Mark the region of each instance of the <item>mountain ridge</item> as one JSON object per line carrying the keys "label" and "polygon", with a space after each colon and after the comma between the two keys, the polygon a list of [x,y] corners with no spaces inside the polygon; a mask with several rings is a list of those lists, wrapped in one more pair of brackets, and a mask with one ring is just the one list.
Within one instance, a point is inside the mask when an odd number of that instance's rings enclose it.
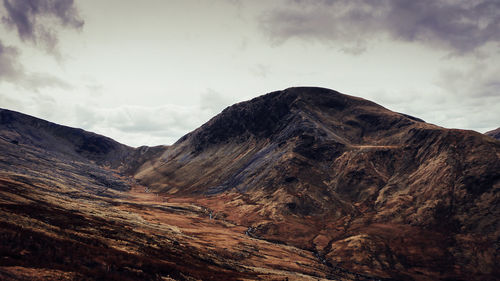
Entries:
{"label": "mountain ridge", "polygon": [[[313,112],[309,107],[313,107],[318,110],[322,108],[332,108],[340,111],[348,107],[359,106],[370,106],[382,109],[383,107],[365,99],[345,95],[335,91],[324,88],[312,87],[294,87],[281,91],[277,91],[266,94],[245,102],[241,102],[229,107],[194,131],[182,137],[176,144],[182,142],[187,138],[191,136],[195,137],[196,147],[197,151],[204,143],[211,143],[224,140],[231,137],[238,137],[243,139],[250,136],[257,137],[267,136],[279,129],[279,125],[284,125],[280,122],[284,118],[288,118],[284,123],[298,121],[296,117],[306,117],[313,118],[317,116],[302,116],[306,114]],[[423,122],[422,120],[405,114],[399,114],[413,121]],[[367,122],[376,122],[376,120],[369,120],[371,116],[364,116]],[[235,123],[227,122],[231,120],[237,120]]]}
{"label": "mountain ridge", "polygon": [[108,137],[86,131],[82,129],[65,126],[50,122],[14,111],[4,109],[0,109],[0,129],[10,131],[9,137],[9,141],[19,143],[28,142],[41,148],[75,156],[80,156],[95,161],[117,166],[132,152],[133,148],[117,142]]}

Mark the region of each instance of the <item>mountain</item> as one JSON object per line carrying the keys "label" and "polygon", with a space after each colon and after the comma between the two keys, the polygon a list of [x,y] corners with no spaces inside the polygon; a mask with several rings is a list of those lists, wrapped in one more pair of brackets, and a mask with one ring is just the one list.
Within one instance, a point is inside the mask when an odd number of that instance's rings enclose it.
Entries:
{"label": "mountain", "polygon": [[486,132],[485,134],[494,138],[498,140],[500,139],[500,127],[498,128],[497,129]]}
{"label": "mountain", "polygon": [[117,142],[109,138],[79,129],[59,125],[20,113],[4,109],[0,109],[0,127],[2,138],[12,143],[19,144],[25,144],[37,147],[44,150],[56,152],[70,157],[79,158],[95,161],[100,164],[117,166],[123,161],[126,155],[130,154],[133,149]]}
{"label": "mountain", "polygon": [[335,280],[494,280],[500,275],[498,249],[500,238],[500,142],[473,131],[444,129],[411,116],[394,112],[372,102],[324,88],[298,87],[275,92],[229,107],[199,128],[169,146],[131,148],[99,135],[62,126],[7,110],[0,110],[0,234],[5,242],[0,247],[0,278],[8,280],[28,279],[34,275],[67,280],[98,276],[104,279],[225,280],[316,280],[321,278]]}
{"label": "mountain", "polygon": [[249,231],[256,237],[296,246],[316,252],[328,262],[355,271],[378,276],[408,279],[429,275],[433,278],[459,278],[467,272],[473,276],[495,272],[500,212],[498,208],[500,180],[499,143],[476,132],[441,128],[410,116],[393,112],[369,101],[321,88],[289,88],[231,106],[205,124],[145,163],[135,175],[137,179],[157,192],[193,198],[225,215],[237,224],[250,225]]}
{"label": "mountain", "polygon": [[100,166],[104,166],[122,170],[133,170],[136,166],[140,165],[153,154],[163,149],[166,146],[148,147],[144,146],[136,149],[117,142],[110,138],[80,129],[60,125],[27,115],[17,112],[4,109],[0,109],[0,138],[7,142],[17,145],[17,147],[32,147],[44,152],[49,153],[56,154],[59,159],[69,159],[83,161],[89,161]]}

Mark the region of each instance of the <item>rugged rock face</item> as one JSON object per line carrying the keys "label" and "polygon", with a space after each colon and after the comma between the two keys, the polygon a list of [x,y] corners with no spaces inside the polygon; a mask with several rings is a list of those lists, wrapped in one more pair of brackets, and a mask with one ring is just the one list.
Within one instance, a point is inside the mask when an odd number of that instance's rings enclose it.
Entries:
{"label": "rugged rock face", "polygon": [[500,127],[498,128],[497,129],[486,132],[485,134],[494,138],[498,140],[500,140]]}
{"label": "rugged rock face", "polygon": [[499,229],[500,143],[473,131],[450,130],[426,123],[419,119],[390,111],[374,103],[321,88],[290,88],[232,106],[143,165],[136,174],[136,178],[156,191],[177,196],[207,196],[214,198],[212,206],[238,223],[251,225],[253,234],[259,237],[317,251],[329,262],[360,272],[386,277],[426,279],[490,276],[497,273]]}
{"label": "rugged rock face", "polygon": [[[315,280],[321,278],[339,280],[495,280],[499,275],[500,205],[500,141],[472,131],[445,129],[404,114],[393,112],[369,101],[321,88],[300,87],[274,92],[230,107],[171,146],[130,148],[105,137],[80,130],[61,126],[7,110],[0,110],[0,234],[5,242],[0,248],[0,278],[10,280],[29,278],[33,268],[43,268],[49,279],[78,279],[91,274],[109,279],[210,279]],[[71,254],[66,259],[60,244],[71,248]]]}

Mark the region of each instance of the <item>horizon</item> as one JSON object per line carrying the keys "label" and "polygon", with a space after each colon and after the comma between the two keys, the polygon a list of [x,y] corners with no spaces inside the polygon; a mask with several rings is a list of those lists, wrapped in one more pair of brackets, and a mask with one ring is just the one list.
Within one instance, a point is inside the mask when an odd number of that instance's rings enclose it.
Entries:
{"label": "horizon", "polygon": [[335,1],[284,0],[271,3],[264,1],[246,2],[235,0],[145,1],[140,4],[130,1],[101,1],[41,0],[34,2],[5,0],[0,8],[0,107],[16,111],[59,124],[83,129],[103,135],[130,146],[170,145],[184,135],[200,126],[228,106],[274,91],[301,85],[322,87],[375,102],[393,111],[411,115],[441,127],[473,130],[482,133],[499,127],[500,113],[500,51],[500,3],[490,0],[479,0],[466,3],[453,3],[449,1],[423,1],[416,4],[410,1],[384,0],[380,2],[339,0]]}

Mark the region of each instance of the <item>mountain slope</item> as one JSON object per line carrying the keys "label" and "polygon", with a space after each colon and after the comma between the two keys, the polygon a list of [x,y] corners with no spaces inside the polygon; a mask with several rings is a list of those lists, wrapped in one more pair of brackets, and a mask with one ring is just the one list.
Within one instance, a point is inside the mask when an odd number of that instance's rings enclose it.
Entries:
{"label": "mountain slope", "polygon": [[124,160],[135,149],[119,143],[109,138],[79,129],[59,125],[20,113],[4,109],[0,109],[0,132],[2,137],[9,142],[16,144],[25,144],[33,146],[49,151],[60,153],[69,157],[83,158],[94,161],[100,164],[104,164],[116,166],[120,165]]}
{"label": "mountain slope", "polygon": [[500,127],[498,128],[497,129],[486,132],[485,134],[494,138],[498,140],[500,140]]}
{"label": "mountain slope", "polygon": [[499,271],[494,265],[499,261],[495,246],[499,238],[500,143],[473,131],[448,130],[409,116],[393,112],[371,102],[322,88],[292,88],[259,97],[230,107],[198,129],[187,135],[140,167],[135,177],[155,191],[177,197],[199,198],[199,202],[217,210],[231,220],[249,227],[252,236],[289,244],[315,251],[330,263],[368,274],[398,278],[458,278],[462,276],[488,276]]}
{"label": "mountain slope", "polygon": [[21,113],[0,108],[0,138],[12,144],[39,149],[45,152],[57,154],[62,159],[84,161],[90,161],[98,165],[120,170],[132,172],[139,166],[152,156],[165,149],[166,146],[145,147],[133,148],[120,143],[108,137],[86,131],[82,129],[65,126],[60,125],[27,115]]}

